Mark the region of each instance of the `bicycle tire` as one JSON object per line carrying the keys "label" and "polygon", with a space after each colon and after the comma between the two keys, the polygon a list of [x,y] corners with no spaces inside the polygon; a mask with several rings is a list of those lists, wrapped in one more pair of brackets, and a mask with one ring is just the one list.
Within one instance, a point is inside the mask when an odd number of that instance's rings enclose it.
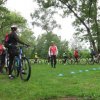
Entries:
{"label": "bicycle tire", "polygon": [[66,61],[68,65],[70,65],[74,63],[73,59],[67,59],[67,61]]}
{"label": "bicycle tire", "polygon": [[13,63],[12,72],[12,74],[14,77],[18,77],[19,75],[19,65],[18,60],[15,56]]}
{"label": "bicycle tire", "polygon": [[87,64],[87,60],[84,58],[80,58],[79,63],[82,65],[86,65]]}
{"label": "bicycle tire", "polygon": [[90,58],[88,58],[87,62],[88,60],[88,64],[93,65],[94,64],[94,60],[93,60]]}
{"label": "bicycle tire", "polygon": [[[31,73],[31,68],[30,63],[28,58],[24,57],[22,57],[21,63],[20,76],[23,81],[28,81],[30,79]],[[24,72],[23,73],[23,71],[24,71]]]}

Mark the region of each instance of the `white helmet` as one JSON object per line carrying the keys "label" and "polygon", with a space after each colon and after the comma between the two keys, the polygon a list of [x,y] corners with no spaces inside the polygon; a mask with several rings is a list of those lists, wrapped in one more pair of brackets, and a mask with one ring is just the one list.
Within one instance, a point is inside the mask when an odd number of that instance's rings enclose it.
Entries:
{"label": "white helmet", "polygon": [[12,25],[11,28],[17,28],[17,25]]}
{"label": "white helmet", "polygon": [[12,25],[11,28],[11,30],[16,31],[17,30],[17,26],[16,25]]}

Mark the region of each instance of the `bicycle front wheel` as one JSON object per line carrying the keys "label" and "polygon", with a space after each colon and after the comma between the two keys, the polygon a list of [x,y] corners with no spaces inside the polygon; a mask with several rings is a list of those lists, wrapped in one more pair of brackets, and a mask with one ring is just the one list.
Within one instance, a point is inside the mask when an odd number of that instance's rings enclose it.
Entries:
{"label": "bicycle front wheel", "polygon": [[21,65],[20,76],[22,80],[27,81],[30,79],[31,73],[31,67],[29,61],[26,57],[23,57],[21,63]]}

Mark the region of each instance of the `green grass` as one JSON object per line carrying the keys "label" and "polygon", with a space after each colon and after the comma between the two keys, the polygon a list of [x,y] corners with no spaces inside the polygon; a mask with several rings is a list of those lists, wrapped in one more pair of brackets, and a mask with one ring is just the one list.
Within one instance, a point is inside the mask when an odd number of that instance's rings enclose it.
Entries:
{"label": "green grass", "polygon": [[[6,75],[0,75],[0,100],[52,100],[59,100],[61,99],[55,99],[58,98],[67,97],[82,98],[80,99],[74,99],[77,100],[100,100],[100,65],[65,65],[57,64],[57,68],[51,68],[50,65],[44,64],[32,64],[32,71],[30,80],[27,82],[23,82],[19,77],[13,80],[8,79],[8,76]],[[98,68],[98,70],[93,70],[93,68]],[[59,76],[59,74],[63,74],[63,76]],[[84,72],[79,72],[79,70],[81,70]],[[76,72],[73,74],[71,74],[71,72]],[[67,100],[68,99],[64,99],[65,100]],[[68,100],[71,100],[69,98]],[[90,71],[85,71],[88,70]]]}

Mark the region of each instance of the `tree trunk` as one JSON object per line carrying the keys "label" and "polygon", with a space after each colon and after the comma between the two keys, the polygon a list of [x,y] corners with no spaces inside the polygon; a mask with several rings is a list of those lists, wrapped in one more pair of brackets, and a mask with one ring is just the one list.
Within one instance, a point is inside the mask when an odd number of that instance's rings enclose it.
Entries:
{"label": "tree trunk", "polygon": [[73,11],[72,6],[68,4],[69,5],[66,5],[74,14],[76,18],[78,18],[83,25],[84,25],[87,30],[87,32],[89,37],[90,45],[91,43],[93,47],[96,52],[97,52],[97,50],[94,40],[90,31],[90,29],[80,17]]}
{"label": "tree trunk", "polygon": [[97,43],[98,53],[100,53],[100,33],[98,23],[97,19],[98,21],[97,16],[97,0],[96,0],[94,4],[95,13],[94,18],[95,23],[96,27],[96,34],[97,36],[96,40],[97,38]]}

